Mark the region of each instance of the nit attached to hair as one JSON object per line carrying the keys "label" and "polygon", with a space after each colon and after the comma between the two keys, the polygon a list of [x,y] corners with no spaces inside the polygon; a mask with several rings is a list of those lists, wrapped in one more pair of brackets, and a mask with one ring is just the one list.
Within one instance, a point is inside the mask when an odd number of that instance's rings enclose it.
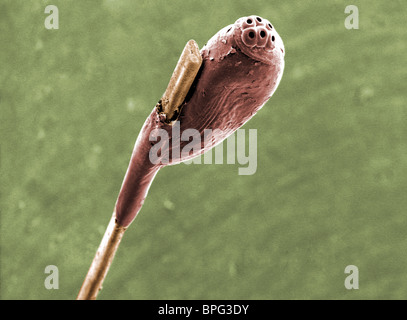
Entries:
{"label": "nit attached to hair", "polygon": [[[227,27],[223,28],[210,39],[201,50],[193,39],[188,41],[173,72],[166,90],[144,123],[137,138],[121,188],[117,198],[112,217],[77,297],[77,300],[95,300],[110,267],[124,233],[139,213],[153,181],[159,170],[168,165],[174,165],[201,155],[226,139],[256,114],[270,98],[278,86],[284,70],[284,54],[275,54],[279,47],[283,53],[283,43],[277,32],[272,31],[268,20],[252,15],[237,20],[228,34]],[[198,139],[190,135],[188,141],[182,141],[181,137],[191,129],[198,132]],[[205,129],[220,130],[207,141]],[[278,44],[270,43],[276,40],[274,34],[279,37]],[[156,139],[159,135],[161,147]],[[161,136],[157,129],[166,135]],[[215,62],[214,57],[219,57]]]}

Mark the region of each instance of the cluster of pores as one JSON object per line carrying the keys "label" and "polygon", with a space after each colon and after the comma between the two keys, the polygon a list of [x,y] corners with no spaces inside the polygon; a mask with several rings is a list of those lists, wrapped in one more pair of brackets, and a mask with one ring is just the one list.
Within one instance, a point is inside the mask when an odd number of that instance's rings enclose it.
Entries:
{"label": "cluster of pores", "polygon": [[242,33],[241,38],[243,42],[246,46],[251,48],[256,46],[257,47],[264,48],[271,51],[274,47],[275,36],[274,36],[272,31],[273,27],[269,21],[260,17],[256,16],[249,16],[242,23]]}

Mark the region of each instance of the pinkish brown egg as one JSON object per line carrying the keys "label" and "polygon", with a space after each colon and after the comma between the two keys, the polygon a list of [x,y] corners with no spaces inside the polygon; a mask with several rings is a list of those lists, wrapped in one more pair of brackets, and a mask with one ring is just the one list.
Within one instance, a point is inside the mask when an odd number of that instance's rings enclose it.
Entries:
{"label": "pinkish brown egg", "polygon": [[[116,215],[118,223],[126,227],[132,222],[141,208],[153,179],[160,168],[169,164],[175,164],[188,160],[201,154],[220,143],[254,116],[270,98],[276,89],[281,79],[284,68],[284,45],[278,33],[268,20],[257,16],[239,18],[235,23],[224,28],[214,35],[201,50],[203,61],[201,68],[184,102],[176,119],[166,119],[159,109],[154,108],[144,124],[137,139],[126,175],[116,203]],[[163,129],[168,133],[169,141],[161,146],[169,156],[160,163],[151,163],[149,156],[150,149],[160,141],[151,141],[150,134],[154,135],[154,129]],[[202,139],[191,150],[187,155],[180,152],[191,141],[178,141],[181,134],[190,128],[196,130]],[[207,144],[202,143],[205,129],[210,129],[216,133]],[[179,130],[174,134],[174,121],[171,125],[168,120],[175,120]],[[174,152],[173,145],[177,145],[177,152]]]}

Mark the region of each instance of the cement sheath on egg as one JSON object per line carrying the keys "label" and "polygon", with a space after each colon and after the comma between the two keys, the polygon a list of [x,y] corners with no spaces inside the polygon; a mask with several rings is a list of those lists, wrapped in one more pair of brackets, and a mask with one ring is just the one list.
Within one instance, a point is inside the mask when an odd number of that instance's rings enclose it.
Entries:
{"label": "cement sheath on egg", "polygon": [[[128,169],[119,194],[115,209],[117,222],[126,228],[133,220],[142,206],[150,186],[158,170],[167,164],[152,164],[149,158],[150,147],[156,142],[149,140],[150,133],[155,129],[164,129],[169,133],[170,141],[168,145],[170,158],[168,164],[176,164],[197,156],[208,150],[221,142],[248,121],[269,99],[277,88],[283,74],[285,49],[282,41],[275,29],[269,21],[258,16],[250,16],[238,19],[235,23],[224,28],[214,35],[200,51],[203,59],[202,65],[190,90],[184,102],[179,108],[179,112],[174,119],[166,119],[165,115],[161,113],[160,107],[154,108],[142,127],[134,148]],[[180,138],[172,136],[173,125],[169,120],[177,120],[180,127],[180,134],[187,129],[195,129],[199,131],[202,142],[186,156],[181,157],[179,152],[172,154],[171,150],[171,139]],[[212,136],[211,142],[205,145],[203,137],[205,129],[211,129],[218,133]],[[180,141],[181,150],[189,141]]]}

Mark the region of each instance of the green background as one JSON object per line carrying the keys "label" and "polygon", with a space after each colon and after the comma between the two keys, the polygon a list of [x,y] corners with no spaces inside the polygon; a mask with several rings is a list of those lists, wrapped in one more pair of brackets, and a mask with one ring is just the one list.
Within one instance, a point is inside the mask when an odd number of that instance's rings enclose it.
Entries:
{"label": "green background", "polygon": [[[284,41],[286,68],[278,90],[262,110],[242,128],[258,130],[258,169],[253,176],[238,176],[238,165],[179,165],[165,168],[158,173],[140,214],[127,231],[98,299],[407,299],[407,261],[406,212],[407,202],[406,21],[407,11],[405,1],[156,1],[22,1],[2,0],[0,6],[0,76],[1,254],[0,298],[5,299],[74,299],[79,289],[110,218],[138,132],[147,116],[163,93],[185,43],[192,38],[202,47],[213,34],[242,16],[257,14],[271,21]],[[58,5],[60,30],[47,30],[44,26],[46,4]],[[358,5],[360,30],[346,30],[344,8],[350,4]],[[59,269],[59,290],[47,290],[44,286],[46,265],[56,265]],[[345,290],[346,265],[356,265],[359,269],[359,290]]]}

